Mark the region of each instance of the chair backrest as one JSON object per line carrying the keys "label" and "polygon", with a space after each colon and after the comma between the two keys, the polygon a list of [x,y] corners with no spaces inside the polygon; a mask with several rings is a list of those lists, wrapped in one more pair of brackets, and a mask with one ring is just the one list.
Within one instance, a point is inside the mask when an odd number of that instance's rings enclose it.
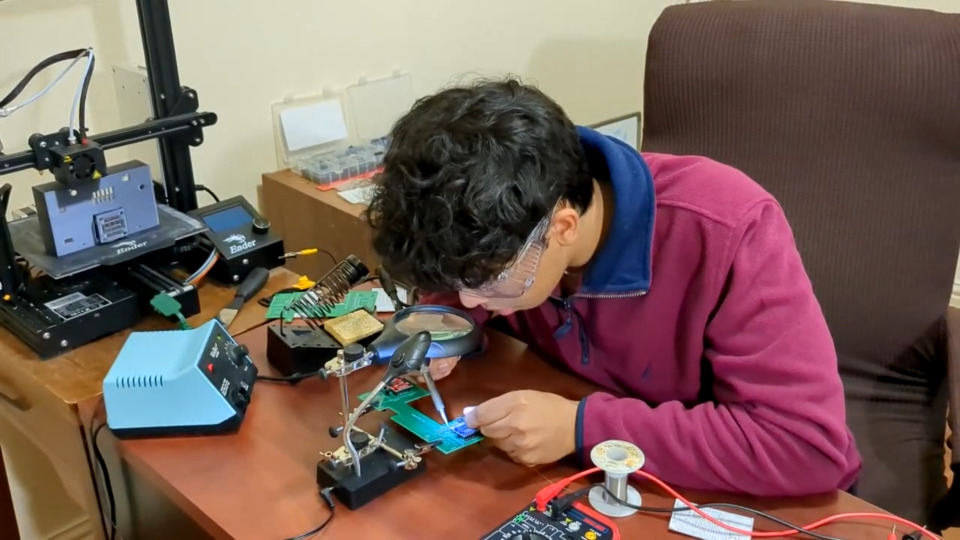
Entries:
{"label": "chair backrest", "polygon": [[929,11],[826,0],[719,0],[667,8],[653,27],[648,43],[642,147],[644,151],[703,155],[737,167],[777,196],[793,228],[797,243],[835,340],[847,397],[847,418],[865,462],[858,495],[907,518],[926,523],[935,500],[946,490],[942,458],[946,403],[946,315],[960,243],[960,16]]}
{"label": "chair backrest", "polygon": [[648,43],[642,147],[644,151],[703,155],[742,169],[777,197],[785,210],[841,356],[841,371],[852,377],[882,377],[897,356],[942,319],[949,303],[960,244],[960,17],[931,11],[824,0],[724,0],[668,7],[653,27]]}

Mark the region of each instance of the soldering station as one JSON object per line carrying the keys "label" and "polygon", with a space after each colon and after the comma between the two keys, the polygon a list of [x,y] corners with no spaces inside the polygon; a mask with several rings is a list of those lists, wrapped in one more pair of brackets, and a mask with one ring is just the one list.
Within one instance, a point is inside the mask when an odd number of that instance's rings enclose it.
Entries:
{"label": "soldering station", "polygon": [[[166,2],[138,2],[155,117],[141,124],[95,135],[87,133],[84,110],[95,56],[92,49],[71,50],[42,60],[0,103],[0,118],[17,110],[12,103],[39,72],[61,62],[87,63],[69,126],[55,133],[31,135],[23,152],[0,155],[0,175],[30,169],[52,172],[53,181],[33,187],[35,209],[8,223],[11,184],[0,186],[0,323],[44,359],[55,358],[81,346],[130,328],[144,316],[161,316],[181,324],[179,329],[131,333],[102,383],[109,430],[118,438],[223,435],[241,430],[247,410],[256,406],[256,383],[264,379],[247,350],[233,339],[228,329],[239,308],[265,284],[268,271],[292,255],[264,217],[241,196],[199,208],[189,150],[202,144],[206,129],[216,125],[217,114],[200,111],[197,91],[180,85]],[[267,328],[267,362],[290,383],[317,377],[340,387],[340,423],[321,427],[333,442],[318,453],[315,482],[333,510],[331,495],[354,512],[427,471],[429,452],[451,454],[484,440],[460,415],[450,419],[428,367],[431,359],[470,355],[482,348],[482,331],[468,314],[450,307],[404,304],[397,299],[392,281],[381,268],[374,276],[359,258],[350,255],[309,286],[300,288],[297,296]],[[594,447],[590,455],[595,468],[548,486],[526,507],[491,528],[480,540],[610,540],[620,538],[615,521],[642,510],[697,515],[724,530],[745,534],[705,512],[644,471],[645,458],[640,448],[626,441],[608,441]],[[386,321],[361,309],[332,320],[326,314],[360,283],[378,278],[399,309]],[[192,329],[184,321],[201,310],[197,287],[202,278],[237,287],[236,299],[216,318]],[[159,142],[162,172],[141,162],[109,163],[105,151],[146,140]],[[643,508],[639,490],[628,482],[638,476],[667,490],[683,503],[674,509]],[[348,376],[362,370],[382,370],[373,387],[353,397]],[[602,470],[603,483],[564,495],[570,482]],[[362,429],[357,422],[373,410],[392,415],[375,430]],[[440,422],[409,404],[429,395]],[[805,532],[841,516],[797,529]]]}

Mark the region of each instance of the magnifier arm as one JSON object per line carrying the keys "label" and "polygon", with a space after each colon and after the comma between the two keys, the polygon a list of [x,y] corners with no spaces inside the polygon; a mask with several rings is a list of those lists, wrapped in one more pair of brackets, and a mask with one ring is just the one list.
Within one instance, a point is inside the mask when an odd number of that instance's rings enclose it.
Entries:
{"label": "magnifier arm", "polygon": [[333,376],[342,378],[354,372],[367,367],[373,364],[373,358],[374,354],[366,350],[361,357],[355,359],[349,358],[341,351],[338,352],[338,356],[324,365],[324,370],[327,377]]}
{"label": "magnifier arm", "polygon": [[421,332],[409,337],[396,349],[391,358],[390,364],[386,371],[382,383],[387,384],[395,378],[414,372],[420,371],[423,366],[427,365],[426,356],[431,343],[431,338],[429,332]]}
{"label": "magnifier arm", "polygon": [[359,453],[349,438],[358,419],[384,389],[387,384],[381,381],[353,411],[345,422],[342,435],[344,446],[350,453],[355,470],[356,477],[361,475],[361,466]]}

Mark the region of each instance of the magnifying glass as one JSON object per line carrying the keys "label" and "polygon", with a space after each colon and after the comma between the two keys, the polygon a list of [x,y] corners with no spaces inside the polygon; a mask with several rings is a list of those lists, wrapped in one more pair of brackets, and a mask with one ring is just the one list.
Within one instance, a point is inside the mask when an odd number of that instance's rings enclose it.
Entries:
{"label": "magnifying glass", "polygon": [[462,310],[445,306],[428,304],[409,307],[398,312],[386,323],[382,332],[367,348],[375,363],[382,363],[388,361],[399,346],[410,337],[427,331],[430,336],[430,344],[426,354],[426,359],[462,356],[475,352],[481,345],[481,331],[471,316]]}

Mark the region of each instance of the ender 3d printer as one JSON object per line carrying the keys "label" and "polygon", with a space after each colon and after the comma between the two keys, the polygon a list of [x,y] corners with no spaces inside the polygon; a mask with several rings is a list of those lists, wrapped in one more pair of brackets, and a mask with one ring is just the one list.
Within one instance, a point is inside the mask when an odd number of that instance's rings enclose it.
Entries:
{"label": "ender 3d printer", "polygon": [[[202,145],[204,128],[218,122],[215,113],[199,112],[197,92],[180,84],[168,6],[165,0],[136,0],[147,71],[155,116],[141,124],[95,135],[87,134],[85,110],[87,92],[95,63],[93,49],[80,49],[53,55],[34,67],[8,95],[0,99],[0,118],[10,115],[42,96],[75,65],[85,61],[86,70],[74,101],[69,126],[55,133],[31,135],[27,151],[0,155],[0,175],[31,169],[53,172],[54,181],[33,188],[36,211],[8,223],[6,218],[12,186],[6,183],[0,190],[0,323],[45,359],[133,326],[150,308],[150,299],[161,293],[180,299],[186,317],[200,311],[195,284],[175,279],[158,262],[191,251],[185,247],[202,245],[210,230],[203,215],[187,215],[197,211],[197,199],[189,147]],[[154,182],[149,166],[135,161],[108,166],[104,154],[107,149],[157,139],[162,170],[164,186]],[[18,104],[13,103],[38,73],[60,62],[72,62],[47,88]],[[280,266],[281,261],[275,256],[260,267]],[[277,238],[270,245],[277,253],[284,251]]]}

